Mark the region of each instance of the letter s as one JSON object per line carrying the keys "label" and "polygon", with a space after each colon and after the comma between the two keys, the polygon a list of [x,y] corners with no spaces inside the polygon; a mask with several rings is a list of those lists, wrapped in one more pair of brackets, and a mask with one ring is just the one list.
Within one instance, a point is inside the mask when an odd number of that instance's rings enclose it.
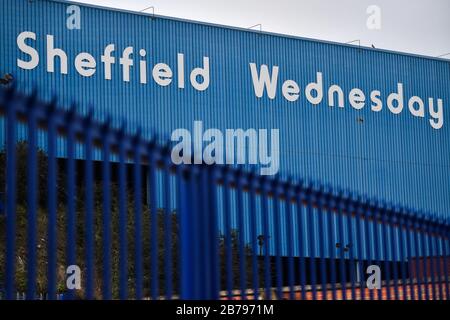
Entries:
{"label": "letter s", "polygon": [[20,33],[17,38],[17,45],[20,50],[24,53],[28,54],[31,58],[29,61],[24,61],[20,59],[17,59],[17,66],[23,69],[29,70],[33,69],[38,66],[39,62],[39,55],[37,51],[33,48],[27,45],[25,42],[28,39],[36,40],[36,34],[32,32],[25,31],[25,32]]}

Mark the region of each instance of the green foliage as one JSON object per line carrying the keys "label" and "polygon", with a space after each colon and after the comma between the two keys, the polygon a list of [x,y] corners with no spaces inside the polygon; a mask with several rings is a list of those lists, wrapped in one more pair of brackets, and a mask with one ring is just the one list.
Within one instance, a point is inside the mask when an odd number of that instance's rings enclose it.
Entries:
{"label": "green foliage", "polygon": [[[16,156],[15,167],[16,165],[17,204],[26,206],[27,178],[28,145],[26,141],[19,141],[16,146]],[[40,207],[44,207],[46,202],[47,192],[48,159],[46,153],[40,149],[36,149],[37,165],[36,167],[37,171],[37,181],[38,185],[37,192],[38,204]],[[6,182],[6,153],[4,149],[0,153],[0,168],[5,168],[0,171],[0,192],[5,193]],[[57,180],[61,183],[64,179],[64,175],[60,172]],[[57,184],[62,186],[62,183]]]}
{"label": "green foliage", "polygon": [[[76,184],[76,198],[67,200],[66,188],[63,170],[58,170],[57,242],[57,289],[59,293],[65,291],[67,213],[66,202],[71,201],[76,201],[76,263],[82,270],[82,281],[85,269],[86,240],[85,227],[85,184]],[[27,160],[28,148],[26,142],[19,142],[17,146],[17,208],[16,215],[17,219],[16,242],[16,287],[19,292],[26,292],[27,258],[27,241],[26,236],[28,227],[26,194],[27,190]],[[36,283],[38,292],[47,292],[47,264],[48,214],[46,206],[47,191],[46,186],[47,168],[48,160],[46,155],[42,150],[38,150],[38,174],[39,182],[38,195],[37,226],[37,276]],[[164,234],[166,230],[164,225],[165,211],[158,208],[157,218],[158,278],[160,296],[164,295],[166,277],[164,273],[164,254],[171,249],[173,258],[172,277],[174,291],[179,292],[179,237],[179,226],[176,212],[168,213],[172,222],[171,239],[171,248],[164,247]],[[94,181],[93,190],[94,205],[95,281],[95,297],[101,298],[103,262],[103,220],[104,216],[103,207],[103,183]],[[111,181],[108,186],[111,194],[111,205],[110,209],[111,221],[111,269],[113,298],[118,298],[119,290],[119,200],[118,185]],[[127,187],[127,238],[128,292],[130,297],[134,296],[135,278],[135,238],[134,191]],[[155,222],[151,220],[150,210],[143,199],[139,199],[143,204],[141,221],[142,229],[142,250],[145,295],[149,297],[149,291],[151,280],[150,260],[151,255],[150,240],[150,226]],[[239,288],[239,276],[238,230],[232,230],[232,248],[233,288]],[[0,288],[4,278],[6,231],[6,220],[4,216],[0,218]],[[225,289],[225,260],[226,254],[224,236],[218,239],[221,282],[221,288]],[[249,288],[251,281],[251,259],[252,251],[248,243],[245,247],[247,283]],[[0,155],[0,166],[5,167],[6,156],[4,150]],[[0,177],[1,187],[5,186],[5,170],[1,170]],[[260,281],[262,281],[262,271],[259,265]],[[82,289],[78,294],[81,298],[84,294]]]}

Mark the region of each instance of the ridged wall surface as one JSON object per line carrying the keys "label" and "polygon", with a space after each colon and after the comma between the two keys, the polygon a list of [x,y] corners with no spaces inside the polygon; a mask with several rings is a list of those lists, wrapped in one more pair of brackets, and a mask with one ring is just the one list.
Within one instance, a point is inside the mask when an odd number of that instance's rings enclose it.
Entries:
{"label": "ridged wall surface", "polygon": [[[76,100],[80,111],[86,112],[89,106],[94,107],[96,117],[102,119],[109,113],[118,127],[125,118],[131,132],[141,126],[146,139],[156,132],[163,139],[168,139],[173,129],[180,128],[192,129],[194,120],[202,120],[205,128],[234,129],[239,128],[280,129],[280,174],[285,177],[304,178],[326,182],[331,185],[442,216],[449,217],[450,201],[450,125],[448,116],[450,101],[450,65],[448,61],[417,56],[237,29],[142,14],[85,6],[81,6],[81,30],[66,29],[66,9],[69,3],[48,1],[4,0],[0,4],[3,22],[0,32],[0,74],[12,73],[21,88],[28,91],[35,85],[41,97],[49,98],[56,93],[60,103],[67,106]],[[345,98],[345,108],[328,107],[327,88],[333,84],[341,85],[345,95],[353,88],[361,88],[369,99],[371,90],[380,89],[384,106],[381,112],[372,112],[368,104],[361,110],[353,109]],[[258,98],[254,94],[249,63],[279,65],[280,73],[276,99]],[[408,110],[407,99],[415,94],[427,101],[429,97],[444,99],[444,126],[437,131],[429,123],[428,103],[425,104],[425,118],[413,117]],[[148,84],[139,84],[138,57],[135,53],[130,83],[123,82],[118,59],[126,46],[133,46],[136,53],[142,48],[147,51]],[[37,33],[37,41],[33,45],[40,53],[41,62],[35,70],[23,70],[17,67],[16,58],[29,59],[16,47],[16,38],[23,30]],[[54,74],[46,72],[45,38],[48,33],[54,35],[56,47],[64,49],[69,58],[68,75],[60,75],[58,63]],[[202,65],[203,56],[209,56],[211,83],[205,92],[195,91],[190,84],[188,71]],[[76,72],[73,62],[76,54],[83,51],[91,53],[97,60],[97,73],[91,78],[82,77]],[[316,79],[316,72],[323,72],[324,98],[321,104],[314,106],[305,99],[304,87]],[[151,69],[156,62],[166,62],[174,72],[174,82],[163,88],[151,80]],[[405,107],[401,114],[395,116],[386,107],[387,94],[396,91],[398,81],[404,84]],[[281,96],[281,80],[295,79],[302,89],[299,101],[289,103]],[[100,58],[106,45],[114,42],[116,49],[111,82],[104,79],[104,70]],[[185,54],[186,89],[177,88],[177,56],[179,52]]]}

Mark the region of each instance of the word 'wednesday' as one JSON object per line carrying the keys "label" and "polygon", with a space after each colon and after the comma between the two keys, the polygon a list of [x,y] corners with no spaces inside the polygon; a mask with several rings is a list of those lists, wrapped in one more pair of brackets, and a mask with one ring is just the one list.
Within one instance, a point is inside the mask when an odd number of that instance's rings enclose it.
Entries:
{"label": "word 'wednesday'", "polygon": [[[275,99],[278,90],[279,66],[273,66],[270,73],[267,65],[262,65],[258,73],[256,64],[250,63],[251,74],[252,78],[255,95],[261,99],[264,95],[265,90],[269,99]],[[324,99],[324,87],[323,74],[317,71],[316,80],[306,85],[304,90],[305,96],[308,102],[314,105],[320,105]],[[397,91],[388,93],[385,102],[388,110],[393,114],[398,115],[403,111],[405,104],[405,100],[404,87],[403,83],[397,83]],[[428,108],[429,122],[432,128],[439,129],[443,126],[444,119],[443,110],[443,100],[438,98],[436,105],[434,99],[430,97],[428,100]],[[334,84],[328,87],[327,98],[329,107],[333,107],[344,108],[344,104],[345,98],[343,89],[338,85]],[[287,101],[294,102],[299,99],[301,91],[299,85],[296,81],[288,79],[283,82],[281,86],[281,92],[283,96]],[[366,93],[362,90],[358,88],[354,88],[349,91],[347,98],[351,107],[357,110],[361,110],[366,106],[367,100]],[[426,113],[424,100],[418,96],[413,95],[407,101],[407,105],[410,112],[414,117],[424,118]],[[370,110],[374,112],[380,112],[383,108],[382,92],[379,90],[374,90],[370,92]]]}
{"label": "word 'wednesday'", "polygon": [[[327,98],[329,107],[344,108],[345,97],[351,107],[357,110],[363,109],[370,98],[370,110],[374,112],[381,112],[385,104],[391,113],[397,115],[401,113],[406,105],[411,115],[423,119],[428,113],[430,126],[435,129],[441,129],[444,121],[443,110],[443,99],[429,97],[426,105],[426,101],[420,97],[415,95],[405,99],[403,83],[397,83],[396,92],[388,93],[384,102],[381,90],[371,90],[369,99],[361,88],[353,88],[345,96],[342,87],[336,84],[330,85],[325,95],[323,76],[322,72],[317,72],[316,80],[306,85],[304,91],[306,100],[313,105],[319,105]],[[301,90],[299,84],[295,81],[290,79],[286,80],[279,85],[279,66],[273,66],[270,71],[267,65],[262,64],[259,69],[255,63],[249,62],[250,70],[255,97],[262,98],[266,91],[268,99],[276,99],[277,91],[281,89],[281,94],[287,102],[296,102],[300,97]],[[18,49],[23,53],[29,56],[28,60],[17,59],[17,66],[30,71],[38,66],[40,59],[39,52],[33,47],[27,43],[28,39],[36,41],[36,33],[25,31],[18,35],[17,40]],[[47,72],[55,73],[55,59],[59,58],[61,74],[68,74],[68,55],[63,49],[55,48],[53,35],[46,35],[46,52]],[[190,73],[189,82],[195,90],[202,91],[208,89],[210,82],[210,64],[209,57],[203,56],[203,66],[194,68]],[[82,77],[91,77],[96,73],[97,62],[93,55],[86,52],[77,53],[74,62],[75,69]],[[174,72],[168,64],[161,62],[154,65],[152,71],[152,77],[155,83],[161,86],[169,86],[173,81]],[[115,51],[115,44],[107,44],[100,59],[103,64],[104,77],[107,81],[112,79],[112,66],[116,64]],[[122,81],[130,82],[130,71],[134,64],[134,47],[125,47],[118,61],[122,69]],[[185,89],[185,57],[183,53],[178,53],[176,74],[178,88]],[[140,84],[147,84],[147,53],[145,49],[140,49],[138,66]]]}

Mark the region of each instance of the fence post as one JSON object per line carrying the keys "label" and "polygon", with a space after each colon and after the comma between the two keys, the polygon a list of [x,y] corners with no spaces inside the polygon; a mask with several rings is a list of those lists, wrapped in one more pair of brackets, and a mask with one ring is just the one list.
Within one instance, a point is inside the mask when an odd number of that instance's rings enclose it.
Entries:
{"label": "fence post", "polygon": [[261,206],[262,216],[263,232],[262,239],[264,247],[264,275],[265,295],[265,299],[271,299],[271,288],[273,283],[271,274],[272,268],[270,256],[270,245],[269,241],[270,237],[268,211],[268,199],[269,183],[266,176],[259,177],[261,192]]}
{"label": "fence post", "polygon": [[290,301],[295,299],[295,292],[294,283],[295,279],[294,266],[294,261],[293,257],[294,253],[294,238],[292,212],[291,208],[292,206],[292,199],[294,195],[294,192],[290,178],[283,186],[286,200],[285,203],[285,217],[286,233],[288,256],[288,273],[289,297]]}
{"label": "fence post", "polygon": [[89,300],[94,298],[94,256],[95,258],[94,249],[94,217],[93,212],[94,208],[93,187],[93,171],[92,154],[93,150],[92,133],[92,117],[93,113],[91,108],[88,116],[85,119],[84,123],[85,161],[85,222],[85,255],[86,267],[85,288],[86,286],[85,294],[85,298]]}
{"label": "fence post", "polygon": [[57,170],[56,151],[57,130],[55,121],[56,99],[54,99],[48,106],[47,112],[48,122],[48,130],[47,134],[48,148],[47,153],[48,151],[48,190],[47,188],[48,196],[48,246],[48,265],[48,292],[50,300],[55,300],[56,296],[57,274],[56,275],[57,263],[57,212],[56,214],[57,206]]}
{"label": "fence post", "polygon": [[340,245],[339,250],[340,254],[339,259],[340,278],[341,290],[341,294],[342,300],[347,300],[347,292],[346,287],[347,281],[346,277],[345,258],[345,253],[344,248],[345,250],[344,221],[344,211],[346,208],[346,200],[343,192],[338,192],[338,202],[336,206],[338,214],[338,237]]}
{"label": "fence post", "polygon": [[446,296],[446,300],[450,300],[450,292],[449,271],[449,250],[447,246],[448,240],[448,226],[444,220],[443,224],[440,227],[439,233],[442,238],[443,257],[443,261],[445,278]]}
{"label": "fence post", "polygon": [[316,185],[316,186],[311,183],[306,193],[307,197],[307,221],[308,231],[309,239],[308,237],[309,245],[309,254],[310,280],[310,284],[312,292],[312,299],[317,301],[317,284],[316,255],[316,238],[317,240],[316,230],[315,226],[316,226],[314,210],[314,205],[317,205],[317,197],[318,191],[321,187],[320,185]]}
{"label": "fence post", "polygon": [[35,300],[36,282],[36,262],[37,258],[36,247],[36,239],[37,227],[36,222],[37,210],[36,205],[38,185],[37,180],[38,176],[37,171],[37,153],[36,149],[37,137],[37,125],[35,108],[34,106],[36,93],[34,92],[27,102],[28,122],[28,144],[27,167],[27,248],[27,279],[26,298],[29,300]]}
{"label": "fence post", "polygon": [[420,258],[421,260],[420,253],[419,238],[420,226],[420,222],[422,217],[422,213],[417,211],[413,220],[413,238],[415,250],[414,252],[415,258],[415,267],[416,271],[415,273],[417,281],[418,293],[418,300],[423,300],[422,281],[422,273],[420,267]]}
{"label": "fence post", "polygon": [[220,285],[219,243],[218,225],[217,208],[217,177],[218,173],[216,168],[211,166],[209,170],[207,189],[210,190],[209,202],[209,206],[210,210],[205,214],[210,215],[210,234],[211,246],[210,244],[211,255],[210,266],[212,271],[211,288],[211,294],[210,299],[219,299]]}
{"label": "fence post", "polygon": [[330,278],[332,293],[332,301],[337,299],[336,281],[337,283],[336,260],[336,253],[335,242],[336,238],[335,225],[335,217],[333,211],[337,208],[338,202],[338,198],[335,194],[331,193],[326,199],[327,204],[328,208],[327,219],[328,244],[329,255],[330,259]]}
{"label": "fence post", "polygon": [[434,216],[432,219],[432,245],[434,249],[435,254],[434,256],[436,273],[437,285],[437,295],[439,298],[439,300],[442,300],[443,291],[442,290],[442,278],[441,273],[440,256],[439,247],[437,241],[437,235],[438,217]]}
{"label": "fence post", "polygon": [[357,251],[358,261],[357,269],[358,273],[358,277],[360,296],[360,300],[365,300],[366,298],[365,284],[363,276],[364,272],[363,267],[364,258],[367,258],[366,252],[365,247],[366,249],[366,244],[363,235],[364,232],[362,224],[364,224],[363,216],[365,211],[367,210],[367,202],[365,198],[357,197],[355,198],[356,205],[356,230],[358,242],[358,247]]}
{"label": "fence post", "polygon": [[403,233],[403,228],[405,225],[405,213],[403,208],[400,208],[398,212],[397,211],[397,215],[399,226],[399,254],[401,263],[400,267],[401,267],[402,289],[402,300],[408,300],[407,278],[407,274],[406,263],[407,259],[405,256],[405,251],[406,247],[404,238]]}
{"label": "fence post", "polygon": [[249,202],[250,226],[251,224],[250,231],[251,242],[252,254],[252,271],[253,275],[252,279],[253,283],[253,296],[254,300],[258,300],[259,296],[260,279],[258,274],[260,269],[259,268],[257,243],[258,237],[257,233],[256,200],[256,194],[257,182],[255,178],[255,173],[251,172],[249,176],[249,193],[250,197]]}
{"label": "fence post", "polygon": [[236,184],[236,201],[237,217],[238,243],[239,265],[240,277],[239,275],[240,283],[240,295],[243,300],[247,300],[247,286],[246,263],[245,240],[244,210],[243,205],[243,188],[245,183],[242,170],[238,169],[235,173],[234,177]]}
{"label": "fence post", "polygon": [[230,174],[228,169],[225,165],[222,172],[223,188],[223,210],[224,214],[225,234],[224,242],[225,256],[225,263],[226,283],[227,295],[228,299],[232,299],[233,293],[233,281],[232,258],[232,245],[231,222],[230,195]]}
{"label": "fence post", "polygon": [[275,259],[276,281],[276,291],[277,299],[282,299],[283,297],[282,287],[283,277],[283,273],[281,255],[281,229],[280,231],[281,226],[280,215],[279,200],[282,190],[278,178],[275,178],[270,185],[273,193],[273,216],[275,244]]}
{"label": "fence post", "polygon": [[[72,105],[71,110],[67,113],[66,117],[67,139],[66,137],[67,157],[67,167],[66,171],[67,175],[67,180],[66,184],[67,188],[67,223],[66,254],[66,267],[72,265],[76,265],[76,223],[77,219],[76,214],[76,203],[71,199],[75,198],[76,183],[75,180],[76,178],[75,173],[76,167],[74,157],[75,159],[75,131],[72,122],[75,115],[75,105]],[[73,299],[75,294],[75,289],[68,289],[67,294],[67,299]]]}
{"label": "fence post", "polygon": [[384,254],[384,269],[386,285],[387,300],[391,300],[391,290],[390,279],[391,281],[390,272],[390,258],[392,258],[389,253],[388,230],[387,231],[388,225],[388,214],[392,212],[392,207],[390,204],[386,203],[385,209],[383,210],[381,215],[382,231],[383,252]]}
{"label": "fence post", "polygon": [[6,117],[6,163],[6,223],[7,227],[6,238],[6,261],[5,276],[6,299],[11,300],[15,300],[15,286],[16,242],[16,157],[16,110],[15,105],[12,101],[14,92],[14,88],[7,91],[6,104],[7,112]]}
{"label": "fence post", "polygon": [[[151,286],[150,291],[152,299],[157,299],[159,294],[159,283],[158,260],[158,216],[156,198],[157,194],[156,185],[156,152],[155,148],[156,142],[154,139],[149,145],[148,152],[148,157],[149,161],[147,182],[148,186],[148,198],[150,210],[150,219],[151,223],[150,228],[150,250],[151,254],[150,258],[151,280]],[[178,182],[182,180],[181,171],[181,167],[177,167]],[[185,193],[178,192],[180,195]],[[181,204],[178,208],[182,208]]]}
{"label": "fence post", "polygon": [[352,200],[352,195],[346,190],[344,193],[345,205],[347,216],[347,228],[346,228],[348,240],[349,261],[349,268],[351,287],[351,299],[356,300],[355,272],[355,265],[354,254],[355,242],[353,230],[353,213],[355,213],[356,209]]}
{"label": "fence post", "polygon": [[414,226],[412,218],[414,217],[411,211],[411,209],[407,209],[406,212],[406,219],[405,224],[406,228],[407,254],[408,263],[409,285],[410,299],[413,300],[417,300],[414,281],[413,275],[412,252],[412,248],[411,229]]}
{"label": "fence post", "polygon": [[178,166],[179,174],[179,187],[181,200],[180,215],[180,250],[181,272],[181,299],[191,300],[198,299],[201,294],[199,284],[201,275],[198,242],[198,228],[199,222],[198,215],[201,208],[198,204],[198,184],[196,180],[197,166],[188,166],[186,172],[181,172],[182,166]]}
{"label": "fence post", "polygon": [[170,176],[170,171],[171,161],[169,149],[166,149],[163,155],[163,187],[164,193],[163,197],[164,215],[163,219],[164,221],[164,243],[165,251],[164,249],[165,281],[165,295],[168,300],[172,298],[173,291],[172,276],[173,275],[172,270],[172,222],[171,199]]}
{"label": "fence post", "polygon": [[103,299],[108,300],[112,299],[111,285],[112,281],[111,276],[111,250],[112,242],[111,227],[112,229],[111,220],[111,179],[110,156],[110,120],[109,116],[103,126],[102,139],[102,172],[103,202],[102,206],[103,212],[102,239],[103,251],[102,256],[103,260],[102,291]]}
{"label": "fence post", "polygon": [[432,296],[432,292],[430,290],[430,285],[429,287],[430,280],[428,266],[428,255],[429,249],[428,251],[427,237],[426,232],[427,234],[427,229],[426,225],[427,217],[425,212],[422,216],[421,223],[420,244],[422,248],[423,254],[423,255],[422,259],[424,280],[425,298],[426,300],[430,300]]}
{"label": "fence post", "polygon": [[141,171],[141,155],[140,151],[141,141],[141,130],[139,127],[133,141],[133,177],[134,199],[134,244],[135,254],[134,258],[135,268],[135,296],[137,300],[143,299],[143,277],[142,244],[142,193],[141,186],[142,188],[141,178],[142,180]]}
{"label": "fence post", "polygon": [[126,183],[127,179],[126,164],[125,135],[125,125],[123,124],[118,134],[119,152],[118,184],[119,220],[119,299],[128,299],[128,236],[127,232],[128,220],[127,214],[128,206],[127,187]]}
{"label": "fence post", "polygon": [[319,241],[320,270],[321,290],[322,296],[322,300],[328,300],[327,280],[326,279],[327,272],[326,271],[326,263],[325,242],[325,238],[324,236],[326,233],[324,226],[324,219],[326,216],[328,201],[331,191],[328,186],[320,191],[317,198],[318,208],[318,219]]}

